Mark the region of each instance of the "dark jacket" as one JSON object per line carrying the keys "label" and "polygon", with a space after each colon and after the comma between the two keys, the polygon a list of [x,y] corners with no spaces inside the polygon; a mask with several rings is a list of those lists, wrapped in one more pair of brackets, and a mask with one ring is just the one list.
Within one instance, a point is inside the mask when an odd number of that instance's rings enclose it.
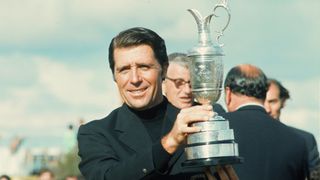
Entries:
{"label": "dark jacket", "polygon": [[[112,112],[104,119],[92,121],[80,127],[78,134],[79,155],[81,159],[79,166],[80,170],[87,180],[99,180],[110,179],[114,180],[155,179],[189,179],[193,176],[199,174],[200,169],[183,169],[180,164],[185,160],[184,151],[184,147],[180,147],[173,156],[169,156],[163,163],[166,164],[165,169],[157,169],[155,161],[161,160],[154,152],[159,152],[163,154],[163,149],[160,142],[153,143],[145,127],[140,120],[130,111],[125,104],[121,107],[116,109]],[[167,134],[171,129],[179,111],[168,103],[162,130],[162,135]]]}
{"label": "dark jacket", "polygon": [[291,128],[299,135],[305,139],[307,145],[308,151],[308,167],[310,172],[317,168],[320,164],[319,152],[317,147],[317,143],[314,136],[310,133],[293,127],[289,127]]}
{"label": "dark jacket", "polygon": [[227,113],[223,115],[226,119],[230,121],[230,128],[234,129],[235,139],[239,146],[239,155],[244,158],[244,163],[237,165],[233,165],[240,179],[247,180],[304,180],[308,173],[307,166],[307,154],[305,141],[290,128],[280,122],[273,119],[268,115],[263,107],[252,105],[241,107],[241,108],[234,112]]}

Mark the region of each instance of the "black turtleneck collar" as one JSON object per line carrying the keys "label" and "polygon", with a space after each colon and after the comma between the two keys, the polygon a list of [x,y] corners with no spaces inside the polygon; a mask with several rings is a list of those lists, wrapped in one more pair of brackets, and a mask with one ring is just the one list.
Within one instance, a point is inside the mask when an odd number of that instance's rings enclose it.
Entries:
{"label": "black turtleneck collar", "polygon": [[161,132],[168,103],[167,99],[163,97],[163,101],[159,104],[149,109],[139,111],[128,107],[129,110],[139,118],[144,125],[153,143],[154,142],[161,138]]}
{"label": "black turtleneck collar", "polygon": [[142,120],[149,120],[153,119],[158,116],[162,114],[163,115],[164,115],[167,107],[168,101],[165,97],[164,97],[162,102],[159,104],[149,109],[143,110],[136,110],[128,106],[128,109],[138,117]]}

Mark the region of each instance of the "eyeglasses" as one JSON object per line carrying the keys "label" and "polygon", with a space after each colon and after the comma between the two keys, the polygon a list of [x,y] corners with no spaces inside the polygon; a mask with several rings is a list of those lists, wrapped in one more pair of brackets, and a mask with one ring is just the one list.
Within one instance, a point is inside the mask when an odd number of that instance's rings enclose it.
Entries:
{"label": "eyeglasses", "polygon": [[174,83],[176,88],[181,89],[182,89],[185,84],[186,84],[190,85],[188,86],[191,87],[190,80],[188,81],[186,81],[180,78],[176,79],[170,78],[166,76],[165,78],[173,82]]}

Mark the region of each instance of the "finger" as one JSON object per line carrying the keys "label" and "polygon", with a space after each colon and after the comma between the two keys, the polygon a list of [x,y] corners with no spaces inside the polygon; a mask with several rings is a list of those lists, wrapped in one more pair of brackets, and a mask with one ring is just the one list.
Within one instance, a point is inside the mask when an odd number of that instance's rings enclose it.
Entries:
{"label": "finger", "polygon": [[208,115],[208,116],[212,117],[216,114],[212,111],[200,110],[196,110],[198,111],[193,111],[186,113],[181,113],[181,114],[183,117],[193,115]]}
{"label": "finger", "polygon": [[[215,113],[211,110],[206,110],[199,108],[191,110],[187,111],[182,111],[178,114],[177,119],[183,119],[187,118],[187,119],[191,118],[192,119],[196,119],[191,117],[195,116],[206,116],[213,117]],[[201,117],[198,119],[200,120],[203,118]],[[195,117],[197,118],[199,117]]]}
{"label": "finger", "polygon": [[200,122],[209,120],[211,116],[210,115],[212,114],[208,113],[203,113],[205,114],[188,114],[186,115],[180,114],[179,113],[175,123],[176,124],[179,126],[184,127],[184,126],[187,127],[191,125],[192,123],[196,122]]}
{"label": "finger", "polygon": [[205,170],[205,174],[208,180],[217,180],[212,174],[209,168],[206,168]]}
{"label": "finger", "polygon": [[229,180],[229,178],[225,171],[224,170],[224,169],[219,166],[217,168],[217,172],[221,180]]}
{"label": "finger", "polygon": [[189,108],[182,109],[180,112],[183,113],[188,113],[190,112],[202,110],[207,111],[212,111],[213,109],[214,108],[210,105],[196,105],[198,106],[193,106]]}
{"label": "finger", "polygon": [[186,124],[190,125],[191,123],[198,122],[208,121],[212,116],[210,115],[213,113],[204,113],[202,114],[191,114],[184,116],[183,120],[184,124]]}
{"label": "finger", "polygon": [[186,127],[183,131],[183,133],[189,134],[194,133],[200,132],[201,131],[201,127],[193,126],[191,127]]}
{"label": "finger", "polygon": [[230,179],[233,180],[238,180],[239,179],[236,173],[232,167],[231,165],[228,165],[224,166],[225,171]]}

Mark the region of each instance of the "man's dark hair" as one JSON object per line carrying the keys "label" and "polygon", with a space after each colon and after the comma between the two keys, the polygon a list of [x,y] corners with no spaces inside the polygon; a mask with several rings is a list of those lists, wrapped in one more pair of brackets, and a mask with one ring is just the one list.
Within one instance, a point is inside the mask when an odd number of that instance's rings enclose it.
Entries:
{"label": "man's dark hair", "polygon": [[162,74],[165,75],[168,64],[168,58],[166,50],[165,42],[158,34],[153,31],[152,30],[140,27],[134,27],[136,28],[131,28],[121,32],[115,37],[112,40],[109,46],[109,65],[111,69],[113,74],[114,74],[114,64],[115,66],[114,57],[114,50],[117,48],[121,48],[132,47],[142,45],[149,45],[153,50],[155,57],[161,66],[162,68]]}
{"label": "man's dark hair", "polygon": [[290,98],[290,96],[289,92],[281,83],[281,82],[275,79],[269,78],[268,81],[268,85],[270,86],[272,84],[276,85],[279,90],[280,94],[279,92],[279,98],[283,101],[284,101]]}
{"label": "man's dark hair", "polygon": [[247,65],[240,65],[233,68],[229,71],[227,75],[225,80],[224,87],[229,87],[232,93],[244,95],[250,97],[254,97],[258,99],[265,99],[268,88],[267,78],[263,72],[262,71],[262,70],[257,67],[251,65],[245,64]]}

